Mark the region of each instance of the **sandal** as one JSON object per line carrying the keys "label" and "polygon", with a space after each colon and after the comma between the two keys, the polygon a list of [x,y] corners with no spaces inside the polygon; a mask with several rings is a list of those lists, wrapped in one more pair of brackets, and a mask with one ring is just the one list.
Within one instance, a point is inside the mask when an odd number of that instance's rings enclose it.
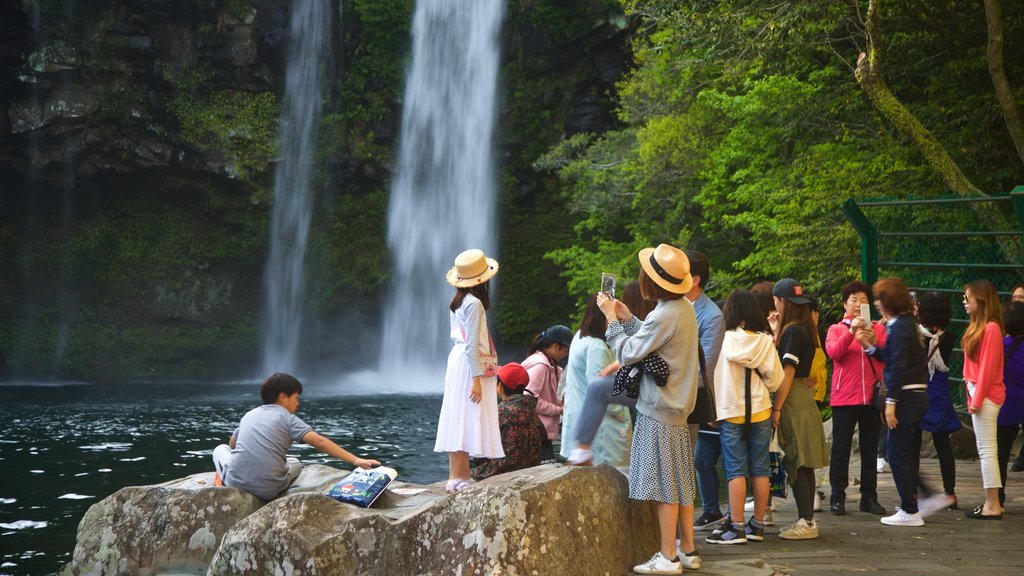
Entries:
{"label": "sandal", "polygon": [[471,478],[469,479],[460,479],[454,487],[452,493],[461,491],[474,485],[478,482]]}
{"label": "sandal", "polygon": [[1001,520],[1004,514],[992,515],[986,515],[982,513],[983,506],[979,506],[973,510],[966,513],[965,516],[969,518],[983,520]]}
{"label": "sandal", "polygon": [[447,493],[453,493],[457,491],[458,485],[464,480],[456,478],[457,479],[452,479],[446,482],[445,489]]}

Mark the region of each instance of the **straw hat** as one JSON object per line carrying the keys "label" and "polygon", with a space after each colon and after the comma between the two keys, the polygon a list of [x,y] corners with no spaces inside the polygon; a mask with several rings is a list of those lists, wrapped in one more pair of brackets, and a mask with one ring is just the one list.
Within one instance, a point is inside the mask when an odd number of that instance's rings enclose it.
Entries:
{"label": "straw hat", "polygon": [[639,251],[638,258],[641,266],[645,272],[657,285],[673,294],[685,294],[692,288],[693,280],[690,271],[689,259],[682,250],[667,244],[661,244],[656,248],[646,248]]}
{"label": "straw hat", "polygon": [[498,262],[491,258],[487,258],[482,250],[476,249],[470,249],[461,253],[455,258],[454,265],[447,273],[446,277],[449,284],[458,288],[469,288],[483,283],[490,279],[498,272],[499,266]]}

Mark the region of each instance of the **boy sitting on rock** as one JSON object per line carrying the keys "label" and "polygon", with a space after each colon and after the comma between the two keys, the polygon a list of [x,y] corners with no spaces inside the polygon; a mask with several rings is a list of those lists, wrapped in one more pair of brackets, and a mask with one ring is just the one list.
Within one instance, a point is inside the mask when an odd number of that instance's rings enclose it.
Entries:
{"label": "boy sitting on rock", "polygon": [[320,435],[295,415],[303,385],[294,377],[283,373],[274,373],[263,382],[260,392],[263,404],[244,415],[229,441],[229,445],[218,445],[212,454],[216,471],[225,486],[237,488],[265,500],[271,500],[291,485],[301,472],[302,465],[297,459],[285,456],[292,443],[305,443],[324,453],[361,468],[368,468],[381,464],[376,460],[358,458],[330,440]]}
{"label": "boy sitting on rock", "polygon": [[541,463],[541,448],[547,437],[547,431],[536,412],[537,398],[524,389],[529,382],[529,373],[518,363],[512,362],[501,367],[496,375],[506,398],[498,406],[499,427],[505,458],[476,460],[471,472],[473,479],[480,480],[498,474],[535,466]]}

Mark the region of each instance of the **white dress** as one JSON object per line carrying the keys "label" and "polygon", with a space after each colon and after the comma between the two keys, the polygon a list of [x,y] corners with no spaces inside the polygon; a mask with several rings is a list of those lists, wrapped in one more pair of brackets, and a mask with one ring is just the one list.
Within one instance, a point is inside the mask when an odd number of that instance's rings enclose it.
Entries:
{"label": "white dress", "polygon": [[[502,446],[498,415],[495,377],[482,377],[483,370],[480,363],[480,354],[490,352],[490,342],[485,313],[482,302],[471,294],[467,294],[460,308],[450,315],[451,336],[453,347],[449,355],[445,379],[445,387],[434,451],[439,452],[465,451],[473,458],[501,458],[505,456]],[[481,376],[482,397],[480,403],[473,403],[469,398],[474,374]]]}

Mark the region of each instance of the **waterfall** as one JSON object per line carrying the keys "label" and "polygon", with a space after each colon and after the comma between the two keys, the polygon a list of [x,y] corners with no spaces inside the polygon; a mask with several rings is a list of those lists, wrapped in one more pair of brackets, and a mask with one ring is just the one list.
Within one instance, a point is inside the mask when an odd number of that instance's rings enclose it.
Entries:
{"label": "waterfall", "polygon": [[321,113],[321,90],[320,69],[329,43],[332,5],[328,2],[294,0],[291,4],[285,89],[279,126],[280,142],[280,161],[276,168],[275,175],[270,251],[264,277],[264,344],[263,373],[295,370],[302,326],[305,282],[304,263],[313,204],[311,181],[314,170],[317,134]]}
{"label": "waterfall", "polygon": [[381,371],[393,369],[396,358],[404,364],[435,366],[444,364],[448,347],[448,306],[454,290],[443,280],[456,255],[467,248],[481,248],[491,256],[495,250],[495,181],[492,146],[495,121],[501,26],[504,15],[504,0],[417,0],[412,30],[413,54],[405,88],[398,168],[390,196],[388,236],[393,262],[391,297],[386,304],[381,353]]}

